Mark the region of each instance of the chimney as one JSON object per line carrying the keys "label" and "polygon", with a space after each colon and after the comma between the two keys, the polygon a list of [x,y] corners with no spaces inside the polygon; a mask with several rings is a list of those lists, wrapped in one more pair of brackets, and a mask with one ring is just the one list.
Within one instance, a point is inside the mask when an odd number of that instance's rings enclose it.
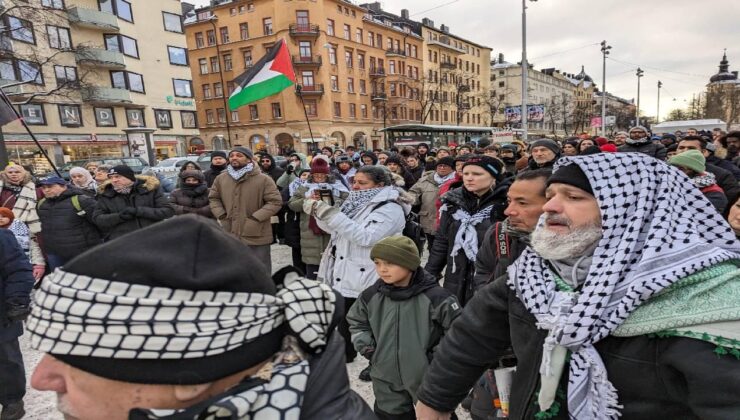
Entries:
{"label": "chimney", "polygon": [[731,73],[735,76],[736,80],[738,77],[738,71],[733,71]]}
{"label": "chimney", "polygon": [[409,10],[407,9],[402,9],[401,12],[401,17],[404,19],[408,20],[409,18]]}
{"label": "chimney", "polygon": [[498,56],[498,61],[499,63],[503,63],[504,61],[504,55],[503,53],[499,53]]}
{"label": "chimney", "polygon": [[448,33],[449,32],[449,28],[446,25],[442,24],[440,26],[440,31],[444,33]]}
{"label": "chimney", "polygon": [[380,12],[382,11],[380,2],[372,2],[374,3],[369,3],[364,6],[369,10],[376,12]]}

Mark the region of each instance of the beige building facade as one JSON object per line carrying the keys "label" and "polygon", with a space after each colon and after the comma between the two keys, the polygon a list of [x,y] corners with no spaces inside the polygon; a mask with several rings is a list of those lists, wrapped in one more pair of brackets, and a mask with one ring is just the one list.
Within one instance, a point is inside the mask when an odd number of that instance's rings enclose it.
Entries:
{"label": "beige building facade", "polygon": [[[3,34],[0,83],[44,148],[58,166],[71,161],[104,157],[138,156],[148,161],[185,154],[189,144],[198,141],[197,117],[182,21],[182,6],[178,0],[139,1],[111,0],[27,0],[31,7],[9,12],[6,20],[11,30]],[[16,122],[3,127],[5,143],[11,160],[34,165],[39,172],[49,170],[22,125]]]}

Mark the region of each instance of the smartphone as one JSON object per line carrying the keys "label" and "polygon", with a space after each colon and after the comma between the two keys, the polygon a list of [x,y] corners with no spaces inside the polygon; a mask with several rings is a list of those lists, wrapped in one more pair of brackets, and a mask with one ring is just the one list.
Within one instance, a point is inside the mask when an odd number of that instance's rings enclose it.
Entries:
{"label": "smartphone", "polygon": [[318,189],[320,200],[332,206],[334,205],[334,200],[333,196],[332,191],[331,189]]}

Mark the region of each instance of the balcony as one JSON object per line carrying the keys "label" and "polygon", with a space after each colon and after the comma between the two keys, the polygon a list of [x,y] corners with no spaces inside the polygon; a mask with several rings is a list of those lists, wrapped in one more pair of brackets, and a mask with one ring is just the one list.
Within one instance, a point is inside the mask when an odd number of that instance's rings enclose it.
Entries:
{"label": "balcony", "polygon": [[68,18],[71,23],[77,26],[84,28],[115,32],[119,31],[118,18],[113,14],[92,9],[88,9],[75,6],[68,9]]}
{"label": "balcony", "polygon": [[[301,91],[302,95],[307,97],[312,96],[322,96],[324,93],[324,88],[323,84],[318,84],[314,85],[301,85]],[[298,92],[296,90],[296,95]]]}
{"label": "balcony", "polygon": [[391,48],[390,49],[386,49],[386,56],[393,56],[406,57],[406,53],[404,50]]}
{"label": "balcony", "polygon": [[439,40],[427,39],[427,44],[432,45],[439,46],[450,50],[460,54],[465,54],[466,50],[453,46],[447,37],[443,37]]}
{"label": "balcony", "polygon": [[0,87],[6,95],[19,95],[24,93],[23,86],[25,85],[17,85],[5,88],[2,88],[6,85],[10,84],[19,83],[16,80],[0,79]]}
{"label": "balcony", "polygon": [[443,69],[455,70],[457,67],[455,63],[447,61],[444,61],[440,62],[440,67]]}
{"label": "balcony", "polygon": [[299,56],[292,56],[292,61],[294,66],[304,66],[308,67],[309,66],[314,67],[321,66],[322,62],[322,58],[320,55],[310,56],[303,56],[297,55]]}
{"label": "balcony", "polygon": [[76,60],[79,65],[84,65],[110,69],[125,69],[126,65],[123,53],[96,48],[85,48],[83,49],[79,49],[75,54]]}
{"label": "balcony", "polygon": [[319,26],[314,24],[302,24],[297,23],[289,25],[289,32],[290,36],[311,37],[318,37],[320,33]]}
{"label": "balcony", "polygon": [[388,99],[387,94],[378,92],[375,92],[371,94],[371,101],[375,102],[378,101],[387,101]]}
{"label": "balcony", "polygon": [[124,89],[104,87],[88,87],[81,90],[83,102],[86,102],[99,105],[111,105],[128,104],[132,103],[130,92]]}
{"label": "balcony", "polygon": [[372,78],[385,77],[386,73],[384,69],[379,67],[374,67],[376,68],[371,68],[369,71],[369,76]]}

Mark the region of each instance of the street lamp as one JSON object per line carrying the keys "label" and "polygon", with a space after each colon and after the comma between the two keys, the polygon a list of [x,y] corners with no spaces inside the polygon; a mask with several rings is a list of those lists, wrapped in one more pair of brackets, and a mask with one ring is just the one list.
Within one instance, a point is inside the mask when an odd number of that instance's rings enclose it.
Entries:
{"label": "street lamp", "polygon": [[640,80],[642,76],[643,78],[644,72],[639,66],[636,72],[636,75],[638,79],[637,88],[637,93],[636,114],[636,126],[640,126],[640,116],[639,118],[640,110]]}
{"label": "street lamp", "polygon": [[[521,95],[522,99],[521,111],[522,131],[523,129],[522,139],[526,142],[528,138],[528,110],[527,106],[528,98],[528,66],[526,50],[526,8],[527,10],[526,2],[527,0],[522,0],[522,58],[521,62],[522,72],[522,91]],[[528,0],[534,2],[538,0]]]}
{"label": "street lamp", "polygon": [[602,75],[602,99],[601,122],[601,135],[605,137],[606,129],[606,107],[607,95],[605,86],[606,72],[606,58],[610,52],[611,46],[607,45],[607,41],[601,41],[601,51],[603,56]]}
{"label": "street lamp", "polygon": [[222,90],[222,100],[225,113],[225,118],[227,134],[227,147],[231,148],[232,144],[231,145],[230,117],[231,117],[227,103],[227,95],[228,89],[225,83],[224,79],[221,53],[220,46],[218,39],[219,34],[216,26],[216,22],[218,19],[217,15],[213,14],[208,20],[213,27],[219,72]]}
{"label": "street lamp", "polygon": [[662,87],[662,82],[660,81],[658,81],[657,86],[658,89],[657,94],[657,108],[656,121],[656,125],[659,121],[660,115],[660,90]]}

